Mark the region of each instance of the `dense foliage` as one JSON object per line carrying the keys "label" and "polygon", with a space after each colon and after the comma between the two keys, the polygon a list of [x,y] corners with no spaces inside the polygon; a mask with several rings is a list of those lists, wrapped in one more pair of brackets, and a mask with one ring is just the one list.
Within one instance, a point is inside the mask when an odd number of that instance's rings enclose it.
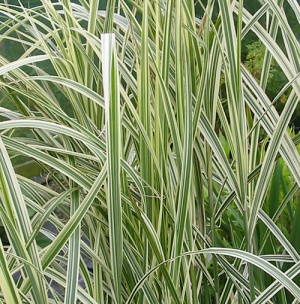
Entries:
{"label": "dense foliage", "polygon": [[[289,127],[300,97],[300,54],[299,39],[292,28],[300,22],[299,3],[295,0],[278,0],[253,1],[253,11],[241,1],[220,0],[195,3],[191,0],[143,1],[108,0],[106,10],[100,9],[100,0],[57,1],[41,0],[30,6],[4,1],[0,4],[0,44],[19,51],[0,54],[1,131],[0,146],[0,217],[7,239],[0,242],[0,302],[7,303],[294,303],[300,302],[300,253],[299,230],[300,210],[299,197],[300,175],[299,137]],[[26,177],[14,168],[15,160],[29,160],[47,174],[46,183],[41,184]],[[274,91],[272,86],[279,76],[281,88]],[[254,39],[250,46],[246,41],[250,34]],[[293,18],[287,18],[287,11]]]}

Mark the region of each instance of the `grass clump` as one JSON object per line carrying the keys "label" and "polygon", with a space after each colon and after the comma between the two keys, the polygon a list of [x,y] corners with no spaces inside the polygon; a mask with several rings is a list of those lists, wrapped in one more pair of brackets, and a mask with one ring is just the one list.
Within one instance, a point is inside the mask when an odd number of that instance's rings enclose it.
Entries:
{"label": "grass clump", "polygon": [[[293,1],[269,1],[263,5],[258,1],[258,11],[253,15],[245,8],[242,1],[207,1],[200,19],[195,17],[194,1],[108,1],[106,10],[100,10],[98,0],[72,2],[44,0],[30,9],[19,5],[0,4],[0,43],[12,42],[24,48],[19,58],[0,57],[1,100],[0,179],[1,196],[0,215],[9,245],[0,245],[1,301],[8,303],[288,303],[300,301],[298,279],[300,255],[297,237],[298,204],[300,177],[299,136],[287,131],[300,96],[299,70],[299,43],[287,20],[286,5],[299,17],[299,6]],[[42,185],[16,173],[10,160],[21,156],[35,160],[58,184],[58,190]],[[258,78],[241,59],[247,33],[253,33],[265,48]],[[271,100],[268,93],[274,63],[287,80],[284,86]],[[280,114],[274,105],[288,89],[286,99]],[[282,232],[281,220],[294,223]],[[286,52],[279,47],[277,39],[280,32]],[[282,191],[278,197],[273,195],[279,187]],[[47,241],[39,242],[42,234]]]}

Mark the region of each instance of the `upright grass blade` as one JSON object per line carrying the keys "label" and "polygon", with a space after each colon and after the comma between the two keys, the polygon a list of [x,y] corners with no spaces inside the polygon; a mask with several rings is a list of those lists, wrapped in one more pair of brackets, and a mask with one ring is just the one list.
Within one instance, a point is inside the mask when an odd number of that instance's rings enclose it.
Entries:
{"label": "upright grass blade", "polygon": [[123,255],[122,209],[121,198],[120,166],[121,150],[121,138],[120,125],[121,127],[120,113],[119,78],[118,73],[116,52],[115,39],[114,34],[102,34],[102,53],[103,75],[104,96],[105,100],[106,120],[107,157],[108,165],[108,189],[107,200],[108,204],[110,249],[111,263],[113,278],[113,283],[116,303],[121,303],[122,296],[121,291]]}
{"label": "upright grass blade", "polygon": [[[67,270],[68,274],[66,284],[66,290],[64,302],[66,304],[70,304],[76,302],[78,286],[79,276],[80,249],[81,243],[80,245],[81,235],[81,229],[80,225],[78,225],[71,236],[69,240],[69,252]],[[80,204],[80,191],[77,189],[78,185],[72,181],[70,181],[70,185],[72,189],[76,189],[71,195],[70,218],[75,213],[78,208]],[[75,166],[74,157],[70,156],[70,161],[71,165]]]}
{"label": "upright grass blade", "polygon": [[[177,116],[182,145],[184,148],[182,153],[181,168],[179,168],[180,178],[176,203],[177,210],[175,224],[175,235],[174,252],[175,256],[179,256],[181,253],[185,242],[187,242],[188,246],[192,246],[185,238],[184,231],[188,232],[189,218],[190,214],[188,212],[192,206],[190,203],[192,199],[190,195],[191,191],[192,163],[193,138],[192,129],[192,102],[190,74],[187,67],[190,66],[190,60],[188,52],[188,46],[185,38],[183,34],[183,27],[181,18],[182,12],[181,4],[177,2],[176,21],[178,25],[176,29],[176,46],[177,60],[175,64],[176,66],[176,77],[177,81],[176,92],[176,96],[178,104],[178,118]],[[174,275],[175,284],[179,285],[180,269],[179,259],[174,266],[175,277]]]}
{"label": "upright grass blade", "polygon": [[[138,99],[137,103],[139,118],[152,145],[151,109],[150,94],[150,83],[149,58],[149,46],[148,42],[149,32],[148,34],[149,27],[148,23],[150,11],[149,7],[150,3],[146,0],[143,4],[143,8],[144,12],[142,22],[141,42],[140,51],[140,57],[136,58],[137,71],[138,77]],[[139,163],[141,177],[145,182],[145,192],[146,196],[145,205],[146,214],[150,221],[154,221],[153,215],[155,206],[150,187],[153,185],[153,180],[152,169],[153,167],[148,145],[144,140],[142,134],[140,134],[139,143],[139,149],[140,165]],[[150,250],[147,239],[145,239],[145,246],[143,256],[143,271],[146,271],[153,254]],[[139,303],[143,303],[143,295],[139,298]]]}

